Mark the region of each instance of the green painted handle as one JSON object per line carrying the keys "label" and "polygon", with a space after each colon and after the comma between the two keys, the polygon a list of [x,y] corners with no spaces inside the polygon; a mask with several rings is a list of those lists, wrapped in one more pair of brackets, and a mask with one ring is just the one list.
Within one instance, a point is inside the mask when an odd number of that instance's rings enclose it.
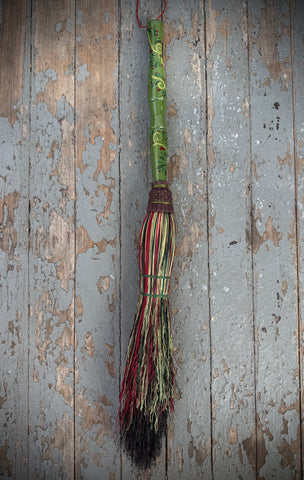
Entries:
{"label": "green painted handle", "polygon": [[159,20],[150,20],[147,25],[147,32],[150,49],[150,56],[148,82],[148,98],[151,117],[149,138],[150,148],[150,156],[152,168],[153,181],[163,181],[167,179],[167,131],[165,118],[166,114],[166,101],[167,95],[166,88],[164,63],[162,53],[163,29],[163,23]]}

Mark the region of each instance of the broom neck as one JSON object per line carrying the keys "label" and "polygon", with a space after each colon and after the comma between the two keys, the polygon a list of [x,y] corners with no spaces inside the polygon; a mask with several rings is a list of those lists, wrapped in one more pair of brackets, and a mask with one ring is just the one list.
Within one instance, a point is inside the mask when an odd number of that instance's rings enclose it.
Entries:
{"label": "broom neck", "polygon": [[167,178],[167,130],[165,117],[166,115],[166,102],[167,96],[164,65],[162,49],[163,33],[163,23],[159,20],[150,20],[147,25],[147,32],[150,50],[149,72],[148,79],[148,98],[151,117],[149,137],[150,149],[150,156],[152,169],[153,181],[165,181]]}

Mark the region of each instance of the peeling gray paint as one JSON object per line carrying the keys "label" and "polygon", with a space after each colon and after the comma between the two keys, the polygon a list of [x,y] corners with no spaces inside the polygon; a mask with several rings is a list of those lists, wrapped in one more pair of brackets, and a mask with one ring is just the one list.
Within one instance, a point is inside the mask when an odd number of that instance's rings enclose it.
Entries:
{"label": "peeling gray paint", "polygon": [[78,82],[79,81],[84,82],[86,78],[89,74],[88,70],[87,69],[87,65],[85,64],[79,67],[78,73],[76,78]]}
{"label": "peeling gray paint", "polygon": [[[145,31],[138,28],[130,2],[82,0],[68,1],[47,10],[42,2],[33,2],[31,27],[31,2],[0,2],[0,48],[18,53],[10,58],[2,55],[7,82],[0,103],[5,109],[0,121],[0,352],[3,374],[0,379],[0,478],[106,478],[113,479],[263,478],[301,478],[302,338],[303,283],[302,260],[304,195],[303,190],[304,149],[301,129],[303,88],[303,2],[246,2],[226,4],[219,0],[168,3],[164,21],[168,101],[169,177],[174,199],[177,228],[177,248],[171,287],[173,341],[179,390],[162,452],[156,466],[145,474],[135,471],[118,447],[115,430],[119,388],[126,349],[138,298],[138,237],[145,213],[151,176],[147,143],[149,119],[146,84],[149,49]],[[161,1],[148,5],[140,3],[141,19],[159,16]],[[13,28],[2,25],[9,18]]]}
{"label": "peeling gray paint", "polygon": [[[11,111],[3,111],[0,121],[0,353],[1,357],[0,394],[0,475],[4,478],[22,478],[28,459],[28,390],[29,386],[28,369],[28,320],[27,316],[28,266],[28,186],[29,166],[29,117],[27,108],[29,96],[29,84],[26,80],[19,87],[17,70],[29,65],[29,41],[24,41],[24,49],[19,45],[13,45],[21,36],[24,29],[26,12],[24,6],[20,4],[18,12],[18,21],[13,32],[14,38],[10,46],[11,51],[19,52],[13,61],[16,68],[15,77],[10,79],[11,88],[20,93],[20,98],[9,97],[14,105],[15,119],[11,122]],[[2,21],[6,19],[9,12],[1,10],[10,6],[1,2],[0,45],[2,53],[8,33]],[[9,105],[3,97],[10,93],[3,90],[0,105]],[[6,64],[1,67],[2,72],[6,72]]]}
{"label": "peeling gray paint", "polygon": [[51,80],[55,83],[57,76],[56,72],[53,68],[49,68],[44,72],[39,72],[35,75],[34,82],[34,86],[36,94],[38,94],[44,91],[45,87],[49,80]]}
{"label": "peeling gray paint", "polygon": [[67,23],[66,28],[68,32],[72,33],[73,29],[73,22],[72,18],[68,18],[67,21]]}
{"label": "peeling gray paint", "polygon": [[77,10],[76,15],[76,24],[82,26],[83,24],[83,14],[82,10]]}
{"label": "peeling gray paint", "polygon": [[60,99],[57,103],[56,110],[56,117],[59,122],[65,119],[69,122],[70,125],[72,125],[74,121],[74,111],[72,106],[66,99],[65,95],[63,94]]}

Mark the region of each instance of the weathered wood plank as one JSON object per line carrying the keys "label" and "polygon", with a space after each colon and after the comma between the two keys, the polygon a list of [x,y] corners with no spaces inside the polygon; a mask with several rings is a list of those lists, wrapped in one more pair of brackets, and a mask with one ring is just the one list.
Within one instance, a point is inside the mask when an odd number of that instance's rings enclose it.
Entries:
{"label": "weathered wood plank", "polygon": [[7,117],[12,125],[18,119],[18,113],[16,107],[17,102],[20,100],[22,92],[24,42],[26,25],[26,0],[1,0],[1,6],[0,29],[0,36],[1,54],[0,59],[1,63],[0,76],[1,99],[0,108],[0,117]]}
{"label": "weathered wood plank", "polygon": [[0,153],[0,352],[1,362],[0,395],[0,478],[27,478],[28,432],[28,281],[28,182],[29,158],[29,125],[28,108],[29,98],[30,48],[29,41],[25,42],[27,9],[25,1],[5,1],[1,4],[0,29]]}
{"label": "weathered wood plank", "polygon": [[252,159],[253,176],[252,195],[252,238],[253,258],[257,368],[256,372],[257,410],[257,478],[300,478],[299,377],[297,350],[297,287],[296,283],[295,198],[292,128],[293,123],[290,30],[288,2],[269,2],[251,1],[249,5],[250,39],[250,76]]}
{"label": "weathered wood plank", "polygon": [[208,281],[208,260],[206,182],[207,172],[205,140],[206,124],[204,47],[204,13],[201,2],[195,1],[169,3],[165,18],[165,50],[168,91],[168,132],[169,180],[173,194],[177,232],[176,242],[177,246],[171,288],[172,322],[173,338],[176,354],[178,387],[181,391],[181,398],[176,400],[174,417],[168,431],[168,478],[211,478],[210,386],[210,363]]}
{"label": "weathered wood plank", "polygon": [[75,183],[73,142],[74,124],[74,77],[73,64],[75,29],[75,8],[73,0],[62,2],[50,2],[44,0],[35,3],[33,11],[33,35],[31,129],[30,208],[30,263],[29,267],[30,289],[30,330],[29,403],[29,443],[29,478],[70,479],[74,478],[74,289],[75,243],[74,219]]}
{"label": "weathered wood plank", "polygon": [[255,442],[250,441],[255,432],[254,346],[252,308],[252,266],[251,253],[246,241],[246,230],[250,229],[250,164],[247,24],[246,4],[238,2],[228,7],[220,0],[214,0],[208,3],[206,23],[207,33],[208,133],[209,225],[209,248],[211,317],[212,379],[211,393],[212,403],[212,432],[214,441],[213,460],[214,479],[226,479],[237,478],[249,480],[255,478]]}
{"label": "weathered wood plank", "polygon": [[304,142],[303,138],[304,126],[304,113],[303,109],[304,87],[304,65],[303,61],[304,43],[304,3],[299,0],[295,2],[290,2],[291,24],[291,46],[293,77],[293,104],[294,122],[293,126],[294,142],[294,152],[296,200],[296,237],[297,259],[298,301],[297,310],[299,325],[299,338],[298,343],[299,355],[298,359],[299,363],[299,383],[301,398],[300,397],[301,419],[301,434],[302,446],[301,459],[302,467],[301,472],[303,477],[303,465],[304,461],[303,454],[304,430],[303,421],[304,396],[303,389],[303,374],[304,370],[303,359],[303,342],[304,320],[303,316],[304,308],[304,271],[303,267],[304,253],[304,158]]}
{"label": "weathered wood plank", "polygon": [[118,21],[116,3],[110,0],[102,2],[78,0],[76,4],[76,110],[77,120],[76,127],[77,191],[76,220],[76,363],[77,378],[75,394],[76,416],[76,478],[105,478],[113,480],[120,476],[120,457],[113,436],[118,407],[119,359],[120,342],[118,293],[119,289],[119,174],[117,148],[118,137],[117,84],[118,69],[117,42]]}
{"label": "weathered wood plank", "polygon": [[[303,409],[303,256],[304,166],[303,121],[304,76],[303,55],[303,1],[249,0],[249,17],[245,3],[199,0],[168,2],[165,20],[165,52],[168,93],[169,178],[173,192],[177,227],[177,247],[171,291],[173,337],[181,392],[158,465],[145,473],[136,471],[120,450],[113,434],[124,358],[138,299],[138,237],[146,210],[151,174],[148,146],[149,111],[147,98],[148,50],[146,31],[138,27],[135,15],[136,2],[69,0],[64,2],[0,0],[0,355],[2,364],[0,387],[0,478],[82,478],[137,479],[240,478],[301,478],[304,439],[300,419]],[[140,1],[141,21],[158,16],[163,2]],[[30,207],[30,236],[28,240],[29,203]]]}

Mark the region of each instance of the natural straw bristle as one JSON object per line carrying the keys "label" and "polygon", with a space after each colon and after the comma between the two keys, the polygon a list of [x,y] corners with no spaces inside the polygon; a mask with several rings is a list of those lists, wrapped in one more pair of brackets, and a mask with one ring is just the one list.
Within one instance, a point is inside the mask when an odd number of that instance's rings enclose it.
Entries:
{"label": "natural straw bristle", "polygon": [[152,212],[146,215],[141,231],[139,251],[140,285],[140,296],[137,313],[131,334],[126,357],[126,363],[120,396],[120,404],[119,417],[121,437],[125,449],[135,464],[147,468],[160,452],[163,433],[165,432],[168,413],[173,410],[174,385],[174,370],[172,352],[171,323],[168,296],[175,249],[175,227],[172,213]]}

